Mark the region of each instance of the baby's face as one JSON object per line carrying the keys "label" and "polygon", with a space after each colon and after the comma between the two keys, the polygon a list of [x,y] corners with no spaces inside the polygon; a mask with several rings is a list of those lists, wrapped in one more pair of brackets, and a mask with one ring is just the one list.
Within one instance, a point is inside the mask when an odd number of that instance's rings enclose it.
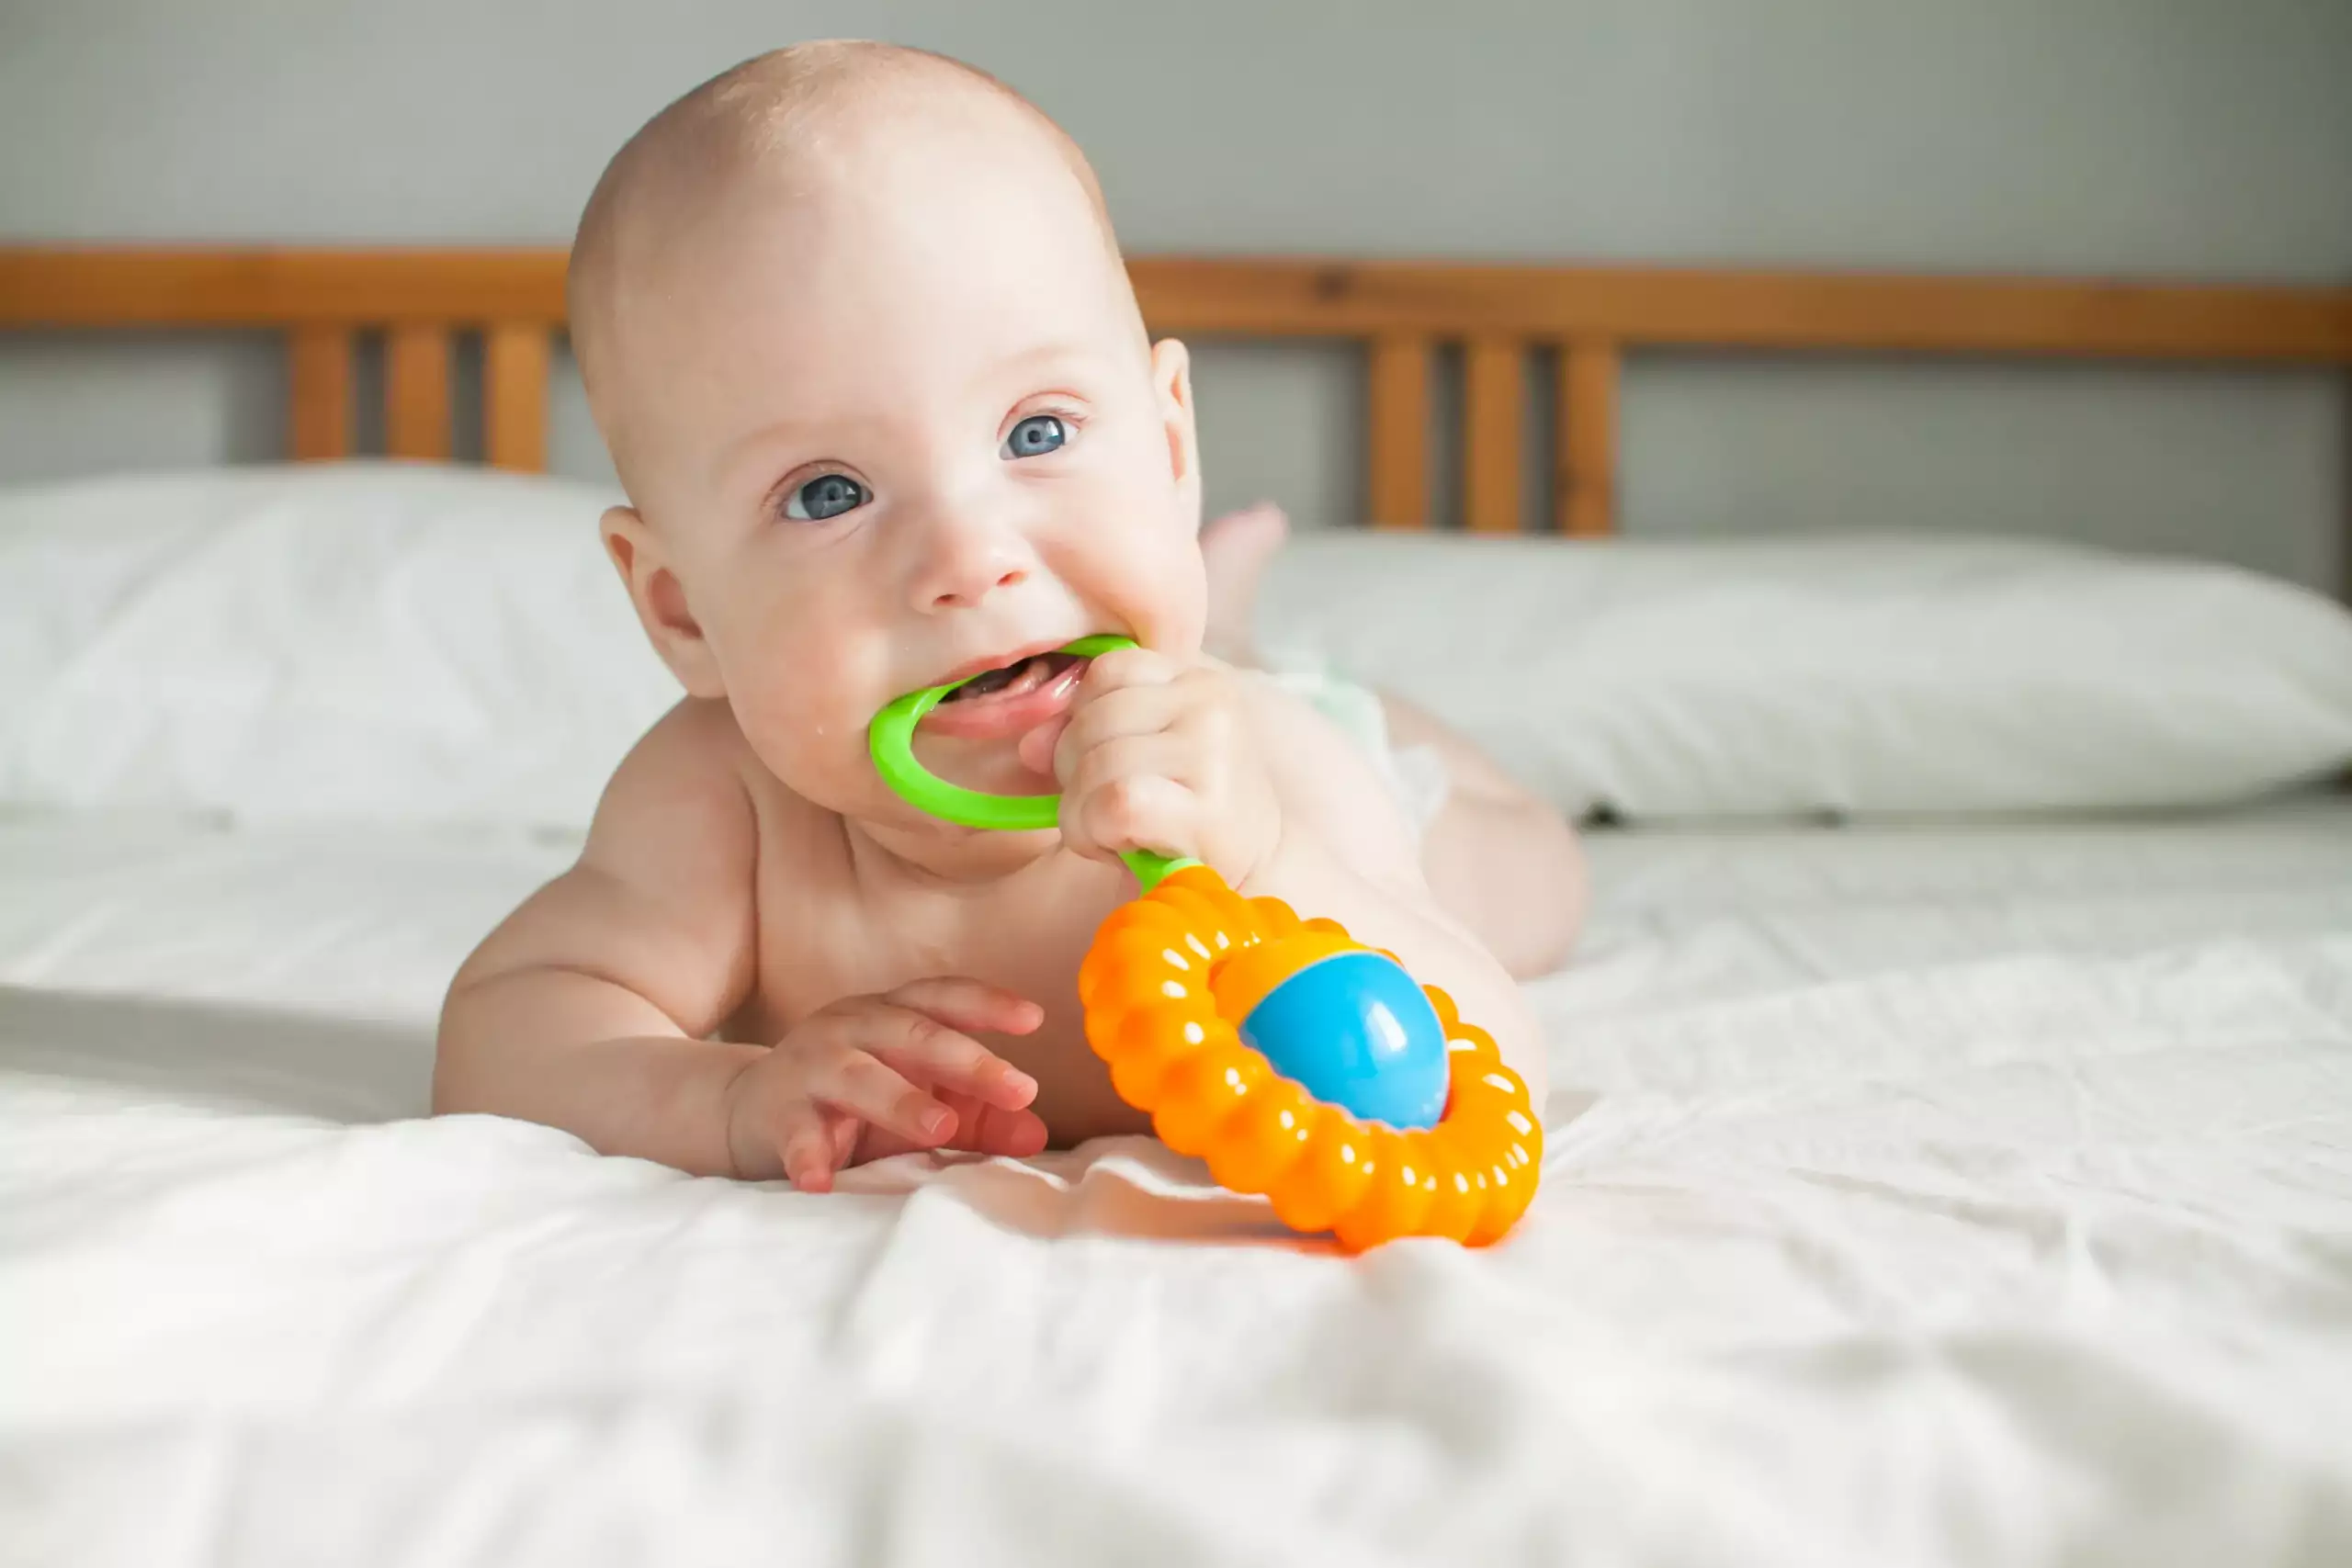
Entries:
{"label": "baby's face", "polygon": [[918,735],[917,754],[937,773],[974,788],[1034,794],[1055,785],[1019,760],[1017,740],[1069,707],[1080,671],[1039,656],[1088,633],[1116,632],[1180,656],[1197,650],[1204,619],[1193,432],[1182,346],[1149,347],[1084,193],[1052,159],[926,145],[862,152],[859,175],[808,192],[747,191],[741,205],[678,237],[644,321],[627,326],[630,476],[646,547],[665,560],[692,633],[664,649],[699,694],[724,694],[762,761],[803,796],[848,816],[908,823],[910,814],[880,785],[865,749],[868,720],[899,694],[983,671],[1012,670],[940,707]]}

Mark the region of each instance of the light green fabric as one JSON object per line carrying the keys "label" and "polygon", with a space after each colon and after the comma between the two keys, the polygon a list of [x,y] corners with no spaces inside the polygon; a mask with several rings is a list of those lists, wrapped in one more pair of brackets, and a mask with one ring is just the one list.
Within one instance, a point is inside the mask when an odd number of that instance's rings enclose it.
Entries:
{"label": "light green fabric", "polygon": [[1295,656],[1270,664],[1267,672],[1278,686],[1296,696],[1328,718],[1371,754],[1377,756],[1389,750],[1389,737],[1384,708],[1373,691],[1343,677],[1320,660]]}

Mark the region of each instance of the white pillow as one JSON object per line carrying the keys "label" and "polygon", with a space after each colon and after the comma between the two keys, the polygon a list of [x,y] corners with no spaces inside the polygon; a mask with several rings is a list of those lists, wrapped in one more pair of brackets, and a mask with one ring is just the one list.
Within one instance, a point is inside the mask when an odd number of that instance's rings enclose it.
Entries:
{"label": "white pillow", "polygon": [[[2313,594],[2233,570],[2004,540],[1881,536],[1735,544],[1602,544],[1351,534],[1302,537],[1276,564],[1260,609],[1268,644],[1306,641],[1359,677],[1415,698],[1482,740],[1508,767],[1572,810],[1605,805],[1628,817],[1982,811],[2159,806],[2230,801],[2352,761],[2352,616]],[[153,807],[256,819],[311,817],[453,821],[578,829],[623,753],[679,693],[647,645],[596,536],[610,489],[477,468],[356,463],[152,475],[0,491],[0,806]]]}
{"label": "white pillow", "polygon": [[1631,819],[1804,813],[1929,814],[2169,807],[2228,803],[2352,764],[2352,614],[2311,592],[2228,568],[2005,539],[1876,535],[1730,543],[1604,542],[1352,534],[1306,536],[1276,562],[1258,613],[1266,644],[1295,643],[1454,722],[1532,787],[1572,811],[1604,807]]}
{"label": "white pillow", "polygon": [[644,638],[598,539],[597,517],[616,493],[580,483],[473,468],[354,462],[129,477],[0,491],[0,803],[58,807],[134,807],[261,818],[354,818],[579,828],[626,750],[680,694]]}

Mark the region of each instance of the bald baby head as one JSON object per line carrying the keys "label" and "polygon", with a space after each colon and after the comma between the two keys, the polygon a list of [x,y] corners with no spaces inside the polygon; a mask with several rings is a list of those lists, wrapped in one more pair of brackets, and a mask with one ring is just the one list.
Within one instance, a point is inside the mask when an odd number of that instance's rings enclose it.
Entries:
{"label": "bald baby head", "polygon": [[839,240],[845,197],[887,190],[892,172],[954,160],[983,166],[1044,193],[1023,198],[1082,202],[1102,259],[1125,281],[1099,186],[1081,152],[1062,130],[1015,91],[984,72],[927,51],[872,41],[820,41],[783,49],[745,62],[690,91],[653,118],[611,160],[583,211],[571,252],[567,288],[571,333],[598,424],[627,483],[637,430],[628,392],[639,351],[672,327],[666,317],[695,285],[686,275],[731,230],[758,225]]}
{"label": "bald baby head", "polygon": [[[878,707],[955,670],[1109,630],[1180,656],[1198,648],[1204,614],[1197,439],[1184,345],[1148,340],[1087,164],[1065,134],[1017,95],[982,73],[929,54],[871,43],[802,45],[744,63],[688,94],[651,120],[612,162],[582,218],[570,279],[573,333],[592,405],[629,501],[605,512],[603,536],[649,637],[691,694],[726,700],[741,734],[773,774],[831,810],[883,801],[865,736]],[[966,787],[1027,791],[1038,776],[1010,747],[948,748],[970,764]]]}

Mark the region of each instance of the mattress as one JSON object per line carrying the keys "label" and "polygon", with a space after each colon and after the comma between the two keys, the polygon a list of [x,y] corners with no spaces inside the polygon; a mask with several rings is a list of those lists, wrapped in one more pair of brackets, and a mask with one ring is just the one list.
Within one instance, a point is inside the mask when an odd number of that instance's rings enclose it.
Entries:
{"label": "mattress", "polygon": [[477,935],[571,853],[565,840],[454,832],[239,831],[110,816],[0,820],[0,1534],[25,1561],[440,1562],[1921,1562],[2352,1561],[2352,804],[2339,795],[2221,817],[1909,829],[1766,829],[1594,836],[1595,915],[1577,964],[1532,988],[1554,1062],[1544,1190],[1520,1232],[1490,1253],[1412,1242],[1343,1259],[1148,1140],[1113,1140],[1023,1162],[914,1156],[857,1169],[828,1198],[599,1158],[560,1132],[486,1118],[421,1120],[439,989]]}

